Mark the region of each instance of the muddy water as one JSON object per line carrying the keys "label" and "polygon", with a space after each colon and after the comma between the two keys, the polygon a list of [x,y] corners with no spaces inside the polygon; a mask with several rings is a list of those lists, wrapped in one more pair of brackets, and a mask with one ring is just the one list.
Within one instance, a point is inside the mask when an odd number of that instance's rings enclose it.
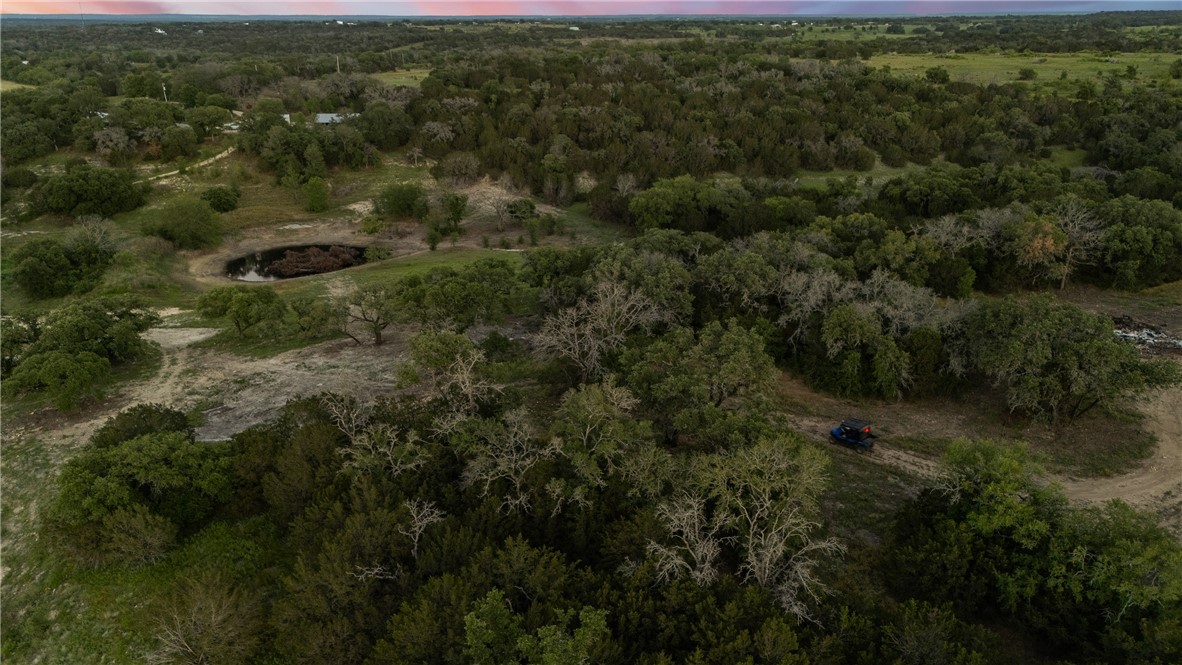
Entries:
{"label": "muddy water", "polygon": [[306,245],[286,246],[260,251],[233,259],[226,263],[226,275],[235,280],[249,282],[265,282],[281,280],[303,275],[279,275],[269,269],[272,264],[285,258],[287,252],[300,252],[315,248],[328,253],[332,247],[342,247],[354,251],[355,259],[351,265],[333,269],[306,273],[307,274],[320,274],[358,265],[365,264],[365,247],[348,245],[331,245],[318,244],[314,245]]}

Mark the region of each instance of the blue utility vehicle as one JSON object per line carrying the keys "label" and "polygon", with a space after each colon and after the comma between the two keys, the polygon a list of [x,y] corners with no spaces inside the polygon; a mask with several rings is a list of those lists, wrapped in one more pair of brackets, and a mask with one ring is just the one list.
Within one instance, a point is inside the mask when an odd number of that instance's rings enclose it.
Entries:
{"label": "blue utility vehicle", "polygon": [[830,443],[846,445],[852,447],[859,453],[871,451],[878,436],[872,433],[869,422],[859,419],[850,418],[843,421],[839,426],[832,429],[830,433]]}

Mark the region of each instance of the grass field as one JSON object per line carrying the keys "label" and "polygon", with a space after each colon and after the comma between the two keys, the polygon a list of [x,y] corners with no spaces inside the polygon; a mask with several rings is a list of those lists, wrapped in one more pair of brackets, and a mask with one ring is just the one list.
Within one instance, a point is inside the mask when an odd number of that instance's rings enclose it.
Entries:
{"label": "grass field", "polygon": [[915,29],[925,26],[910,24],[905,26],[907,32],[900,34],[887,33],[886,28],[890,21],[878,21],[866,23],[850,23],[853,29],[846,29],[836,26],[808,26],[807,22],[794,28],[795,32],[792,38],[808,41],[867,41],[880,38],[893,39],[905,39],[914,36]]}
{"label": "grass field", "polygon": [[[865,171],[838,169],[830,171],[802,171],[795,177],[801,186],[811,188],[824,188],[830,179],[843,180],[849,177],[856,177],[860,185],[864,183],[866,178],[872,178],[875,185],[879,185],[888,180],[927,167],[916,164],[909,163],[899,167],[893,167],[885,165],[879,160],[872,169]],[[941,160],[934,160],[934,164]]]}
{"label": "grass field", "polygon": [[376,73],[370,75],[386,84],[394,86],[403,86],[416,87],[420,85],[423,79],[429,75],[431,70],[428,68],[410,68],[410,69]]}
{"label": "grass field", "polygon": [[[1035,72],[1036,78],[1029,83],[1045,87],[1073,90],[1080,80],[1097,81],[1111,73],[1124,77],[1130,65],[1136,67],[1138,79],[1167,79],[1169,64],[1178,56],[1166,53],[1125,53],[1110,55],[1083,52],[1067,54],[998,54],[984,53],[952,54],[893,54],[875,55],[865,62],[874,67],[890,66],[893,73],[914,76],[923,76],[930,67],[944,67],[954,81],[963,81],[978,84],[999,84],[1019,81],[1019,70],[1029,68]],[[1060,79],[1064,71],[1067,78]]]}
{"label": "grass field", "polygon": [[6,80],[0,80],[0,92],[2,92],[19,89],[33,87],[28,85]]}

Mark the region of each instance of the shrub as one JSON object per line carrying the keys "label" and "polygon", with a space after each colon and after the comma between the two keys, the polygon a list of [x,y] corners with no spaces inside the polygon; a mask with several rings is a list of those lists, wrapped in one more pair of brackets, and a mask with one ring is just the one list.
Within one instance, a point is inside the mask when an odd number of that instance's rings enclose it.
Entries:
{"label": "shrub", "polygon": [[155,403],[147,403],[133,406],[108,419],[91,437],[90,445],[95,448],[108,448],[128,440],[144,435],[165,432],[181,432],[192,438],[193,431],[186,415],[179,411]]}
{"label": "shrub", "polygon": [[144,223],[143,232],[147,235],[152,235],[168,240],[180,249],[196,249],[218,245],[221,240],[222,228],[215,212],[207,201],[193,197],[184,197],[167,203],[162,207],[154,220]]}
{"label": "shrub", "polygon": [[247,286],[237,285],[232,286],[216,288],[200,296],[197,302],[197,309],[202,316],[213,318],[228,317],[241,338],[248,329],[264,321],[282,319],[286,306],[273,289],[266,286]]}
{"label": "shrub", "polygon": [[537,217],[536,205],[531,199],[519,199],[511,202],[507,205],[507,209],[508,215],[515,221],[520,222]]}
{"label": "shrub", "polygon": [[320,177],[313,177],[304,184],[302,188],[304,200],[304,209],[309,212],[321,212],[328,209],[328,187],[326,182]]}
{"label": "shrub", "polygon": [[398,218],[408,218],[423,219],[428,213],[428,202],[424,191],[421,185],[414,183],[400,183],[390,185],[385,188],[374,202],[375,210],[379,215]]}
{"label": "shrub", "polygon": [[80,215],[95,214],[109,216],[137,208],[144,203],[145,187],[135,183],[131,171],[96,168],[84,162],[79,163],[73,162],[67,164],[65,172],[38,183],[30,192],[30,205],[35,212]]}
{"label": "shrub", "polygon": [[948,71],[942,67],[933,67],[926,70],[925,77],[929,82],[940,84],[947,83],[950,81],[950,75]]}
{"label": "shrub", "polygon": [[25,167],[7,168],[0,177],[0,181],[5,187],[20,188],[29,187],[37,183],[38,177],[35,172]]}
{"label": "shrub", "polygon": [[390,229],[390,222],[379,217],[371,215],[362,219],[360,223],[361,231],[366,234],[375,235],[385,232]]}
{"label": "shrub", "polygon": [[474,182],[480,176],[480,164],[477,158],[470,153],[463,152],[451,153],[431,169],[432,175],[441,179],[449,179],[459,184]]}
{"label": "shrub", "polygon": [[67,244],[54,239],[41,239],[28,242],[15,253],[13,259],[16,266],[13,272],[14,281],[33,298],[46,298],[60,296],[73,292],[85,292],[93,287],[110,264],[114,253],[110,245],[104,238],[91,237],[85,233],[78,233]]}
{"label": "shrub", "polygon": [[1027,81],[1031,81],[1037,79],[1037,72],[1032,68],[1021,68],[1018,72],[1018,76],[1019,80]]}
{"label": "shrub", "polygon": [[240,196],[240,192],[237,188],[225,186],[216,186],[205,190],[201,195],[201,199],[205,200],[214,211],[221,213],[229,212],[237,208]]}
{"label": "shrub", "polygon": [[56,407],[63,411],[71,409],[83,399],[89,397],[102,397],[101,384],[110,376],[110,363],[107,359],[89,351],[73,354],[62,351],[52,351],[33,355],[22,360],[3,385],[6,393],[18,395],[41,394],[53,400]]}

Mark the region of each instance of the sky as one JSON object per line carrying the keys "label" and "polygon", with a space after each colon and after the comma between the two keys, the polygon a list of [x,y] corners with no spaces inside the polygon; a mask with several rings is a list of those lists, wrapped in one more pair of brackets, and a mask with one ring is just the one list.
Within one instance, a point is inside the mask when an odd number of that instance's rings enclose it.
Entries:
{"label": "sky", "polygon": [[371,0],[293,0],[285,2],[250,0],[81,0],[0,0],[0,12],[7,14],[105,14],[310,15],[449,16],[483,16],[546,15],[561,16],[690,14],[861,15],[909,15],[1032,13],[1082,13],[1100,11],[1148,9],[1177,9],[1182,6],[1179,0],[429,0],[380,2]]}

